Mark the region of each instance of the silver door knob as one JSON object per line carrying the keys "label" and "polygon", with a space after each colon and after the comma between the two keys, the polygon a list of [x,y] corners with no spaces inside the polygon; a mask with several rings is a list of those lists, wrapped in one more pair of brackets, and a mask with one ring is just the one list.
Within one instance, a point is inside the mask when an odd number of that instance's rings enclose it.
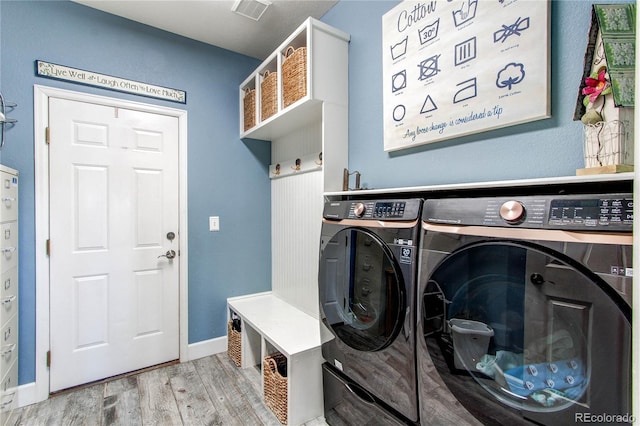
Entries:
{"label": "silver door knob", "polygon": [[176,257],[176,252],[173,250],[168,250],[165,254],[158,256],[158,258],[165,257],[168,259],[172,259]]}

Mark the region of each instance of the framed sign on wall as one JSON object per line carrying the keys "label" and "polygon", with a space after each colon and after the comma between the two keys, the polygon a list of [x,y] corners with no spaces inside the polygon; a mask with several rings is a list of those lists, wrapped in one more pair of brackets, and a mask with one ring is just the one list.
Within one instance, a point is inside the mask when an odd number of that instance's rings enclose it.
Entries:
{"label": "framed sign on wall", "polygon": [[417,1],[405,0],[383,16],[383,47],[384,151],[392,151],[550,117],[550,25],[548,0],[445,0]]}

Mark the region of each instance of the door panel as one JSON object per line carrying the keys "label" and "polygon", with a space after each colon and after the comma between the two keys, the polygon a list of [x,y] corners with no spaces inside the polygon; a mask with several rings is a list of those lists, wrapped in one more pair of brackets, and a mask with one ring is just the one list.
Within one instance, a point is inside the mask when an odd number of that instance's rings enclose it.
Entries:
{"label": "door panel", "polygon": [[404,286],[397,263],[383,241],[373,233],[359,228],[345,228],[336,233],[322,249],[320,263],[322,267],[319,273],[321,300],[326,324],[344,343],[357,350],[368,352],[381,350],[391,344],[399,332],[404,318]]}
{"label": "door panel", "polygon": [[74,234],[76,238],[75,251],[108,250],[108,242],[108,173],[109,169],[105,167],[85,166],[74,166],[74,183],[74,199],[77,203],[74,210],[76,217],[75,223],[76,227]]}
{"label": "door panel", "polygon": [[[602,279],[561,252],[535,243],[496,240],[492,241],[463,237],[456,249],[443,259],[441,250],[425,250],[423,264],[436,265],[426,271],[427,280],[423,293],[422,316],[423,342],[439,375],[450,391],[474,417],[484,423],[491,424],[494,418],[509,416],[508,424],[519,424],[528,419],[544,425],[573,423],[582,412],[626,415],[629,409],[630,346],[631,334],[629,309]],[[616,251],[621,249],[609,245],[606,252],[609,263],[623,258]],[[587,251],[600,249],[589,244]]]}
{"label": "door panel", "polygon": [[74,278],[74,305],[72,311],[75,314],[71,322],[75,331],[75,348],[87,348],[102,345],[108,343],[108,310],[106,304],[109,284],[107,275],[95,275],[97,276],[79,277]]}
{"label": "door panel", "polygon": [[178,262],[161,256],[169,250],[179,251],[178,240],[167,240],[167,232],[178,233],[178,118],[62,99],[50,98],[50,268],[50,303],[51,351],[50,390],[54,391],[176,359],[179,355],[178,314],[179,299]]}

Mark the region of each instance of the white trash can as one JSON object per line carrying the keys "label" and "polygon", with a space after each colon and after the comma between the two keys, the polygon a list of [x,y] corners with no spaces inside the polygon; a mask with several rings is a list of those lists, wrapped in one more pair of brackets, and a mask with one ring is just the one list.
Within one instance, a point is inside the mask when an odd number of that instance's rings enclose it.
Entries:
{"label": "white trash can", "polygon": [[493,329],[486,324],[478,321],[456,318],[449,319],[449,326],[452,332],[454,355],[454,364],[456,368],[476,372],[480,371],[475,366],[487,352],[491,338],[494,334]]}

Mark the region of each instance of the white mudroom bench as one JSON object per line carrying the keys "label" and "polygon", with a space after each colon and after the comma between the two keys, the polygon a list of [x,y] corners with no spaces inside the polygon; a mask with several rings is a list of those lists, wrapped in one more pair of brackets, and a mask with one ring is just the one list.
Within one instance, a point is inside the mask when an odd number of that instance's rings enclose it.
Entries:
{"label": "white mudroom bench", "polygon": [[241,321],[241,368],[248,368],[258,366],[262,370],[264,357],[280,352],[287,358],[288,425],[298,425],[323,415],[323,409],[321,336],[319,320],[288,303],[271,292],[234,297],[227,299],[229,319],[235,314]]}

